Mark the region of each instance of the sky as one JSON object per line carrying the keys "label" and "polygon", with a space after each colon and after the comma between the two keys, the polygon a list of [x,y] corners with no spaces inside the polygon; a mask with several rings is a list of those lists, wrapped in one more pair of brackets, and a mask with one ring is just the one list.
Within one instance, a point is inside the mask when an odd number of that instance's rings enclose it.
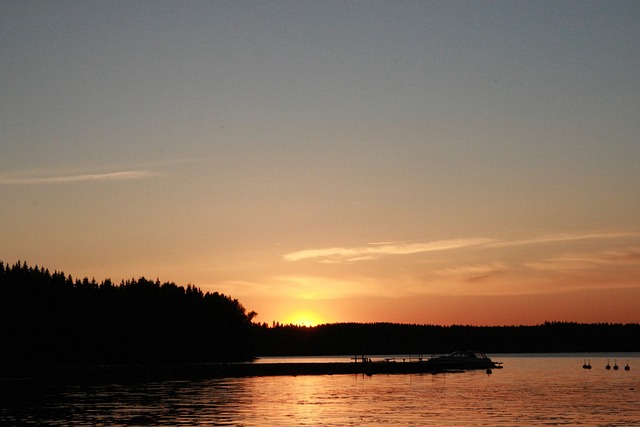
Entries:
{"label": "sky", "polygon": [[0,1],[0,260],[10,264],[19,260],[80,277],[120,280],[143,277],[225,293],[257,313],[256,322],[307,324],[343,322],[390,322],[428,324],[523,325],[555,321],[640,323],[640,3],[636,1],[109,1]]}

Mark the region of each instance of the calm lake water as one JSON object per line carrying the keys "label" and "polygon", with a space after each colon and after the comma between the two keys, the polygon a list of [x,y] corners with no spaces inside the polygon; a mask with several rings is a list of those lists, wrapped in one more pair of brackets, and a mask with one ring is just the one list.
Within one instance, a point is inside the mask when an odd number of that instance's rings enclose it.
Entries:
{"label": "calm lake water", "polygon": [[[0,405],[0,425],[38,425],[83,426],[106,425],[199,425],[222,426],[418,426],[500,425],[507,426],[553,425],[622,426],[640,425],[640,353],[618,354],[580,355],[490,355],[494,361],[504,361],[504,368],[487,375],[484,371],[434,375],[357,375],[263,377],[129,383],[68,385],[36,384],[29,381],[3,381]],[[605,370],[608,360],[612,367],[616,361],[620,370]],[[582,365],[590,360],[592,370],[583,369]],[[628,362],[631,370],[623,370]]]}

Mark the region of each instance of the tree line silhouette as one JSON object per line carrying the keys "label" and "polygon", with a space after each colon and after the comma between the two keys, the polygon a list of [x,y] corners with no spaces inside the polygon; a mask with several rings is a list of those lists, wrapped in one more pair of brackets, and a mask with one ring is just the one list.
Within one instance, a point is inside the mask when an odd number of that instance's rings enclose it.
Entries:
{"label": "tree line silhouette", "polygon": [[437,354],[468,349],[494,353],[640,351],[640,324],[585,324],[566,322],[549,322],[534,326],[450,326],[380,323],[337,323],[308,327],[292,325],[253,323],[256,312],[247,312],[240,302],[217,292],[205,293],[193,285],[179,286],[174,283],[149,280],[143,277],[124,281],[116,285],[109,278],[99,283],[92,279],[75,280],[63,273],[20,262],[11,265],[0,262],[0,369],[18,366],[146,364],[231,362],[250,360],[256,356],[379,354]]}
{"label": "tree line silhouette", "polygon": [[123,281],[117,286],[108,279],[98,283],[93,279],[75,280],[61,272],[28,266],[26,262],[7,265],[0,261],[0,335],[1,339],[0,366],[40,365],[133,364],[233,361],[248,360],[253,356],[251,321],[255,312],[246,313],[245,308],[236,300],[219,293],[205,293],[190,284],[186,288],[169,282],[163,283],[142,278]]}
{"label": "tree line silhouette", "polygon": [[612,324],[608,323],[590,324],[567,322],[546,322],[535,326],[474,326],[456,325],[448,326],[384,323],[344,323],[328,324],[311,327],[274,324],[272,328],[264,324],[256,326],[256,348],[261,356],[289,355],[406,354],[426,355],[448,353],[458,350],[474,350],[492,353],[553,353],[576,352],[640,352],[640,324]]}

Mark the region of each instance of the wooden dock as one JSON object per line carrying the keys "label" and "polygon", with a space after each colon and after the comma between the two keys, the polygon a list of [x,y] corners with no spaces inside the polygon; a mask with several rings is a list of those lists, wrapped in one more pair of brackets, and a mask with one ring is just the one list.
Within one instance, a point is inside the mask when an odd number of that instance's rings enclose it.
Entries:
{"label": "wooden dock", "polygon": [[418,358],[384,359],[376,362],[364,357],[355,357],[352,362],[343,361],[317,362],[272,362],[177,364],[100,365],[88,366],[65,366],[29,368],[0,372],[0,378],[10,378],[37,379],[47,381],[139,381],[223,378],[273,376],[332,375],[359,375],[428,374],[435,375],[445,373],[463,372],[467,370],[481,368],[456,366],[434,360]]}

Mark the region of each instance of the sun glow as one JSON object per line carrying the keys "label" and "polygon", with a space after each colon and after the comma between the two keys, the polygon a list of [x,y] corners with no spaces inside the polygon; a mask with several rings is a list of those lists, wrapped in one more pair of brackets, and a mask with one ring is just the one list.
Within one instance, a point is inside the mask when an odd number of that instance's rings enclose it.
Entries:
{"label": "sun glow", "polygon": [[297,311],[288,316],[284,324],[294,324],[292,325],[311,327],[316,326],[319,324],[324,323],[315,313],[308,311]]}

